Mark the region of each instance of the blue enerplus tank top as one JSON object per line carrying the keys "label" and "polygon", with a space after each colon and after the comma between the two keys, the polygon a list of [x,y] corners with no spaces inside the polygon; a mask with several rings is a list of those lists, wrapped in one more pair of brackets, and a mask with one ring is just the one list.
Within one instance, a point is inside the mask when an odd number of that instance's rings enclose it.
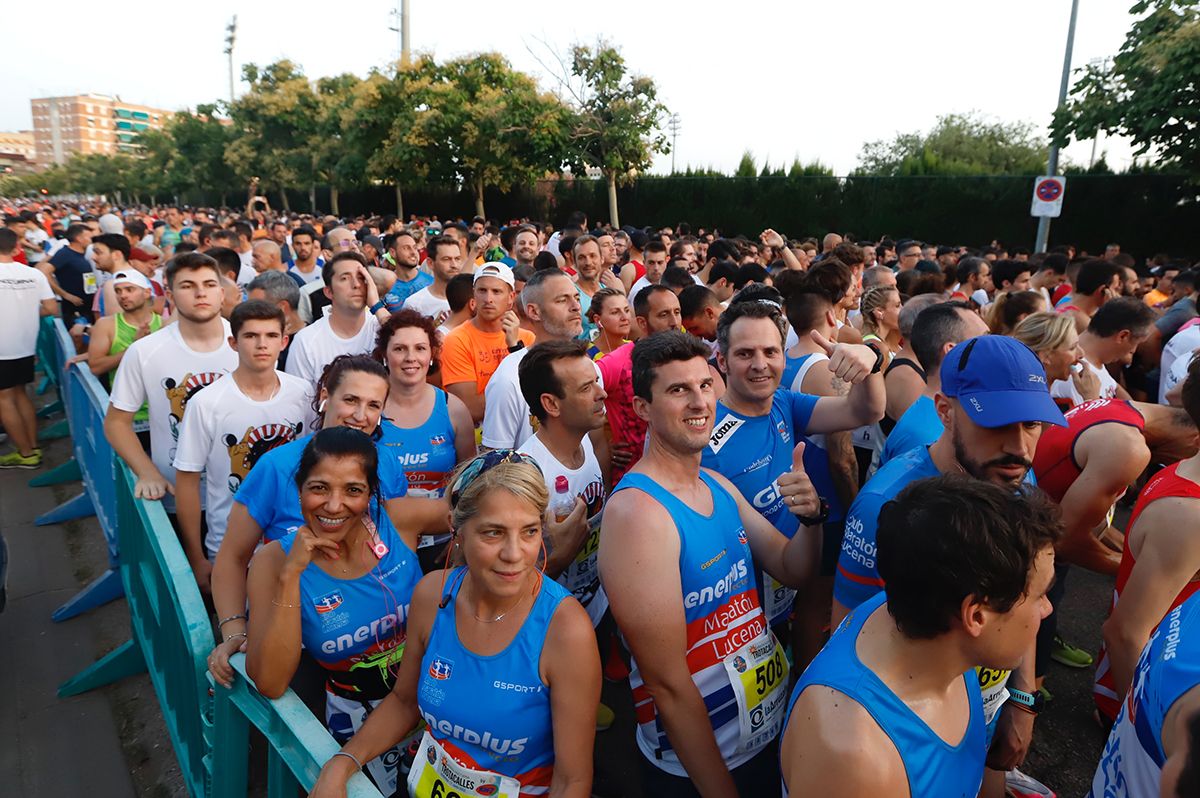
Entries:
{"label": "blue enerplus tank top", "polygon": [[[358,700],[376,700],[384,698],[394,685],[394,674],[406,642],[406,625],[412,593],[422,575],[416,555],[403,541],[384,513],[379,513],[377,529],[379,540],[388,548],[374,569],[355,579],[336,579],[311,562],[300,577],[301,629],[303,646],[327,672],[327,688],[336,695]],[[278,541],[286,554],[290,551],[297,533],[294,529]]]}
{"label": "blue enerplus tank top", "polygon": [[553,730],[549,688],[541,679],[539,664],[551,620],[561,601],[572,594],[552,579],[543,579],[533,607],[511,643],[499,653],[485,657],[465,649],[457,633],[455,601],[465,575],[463,567],[454,569],[447,577],[449,602],[437,611],[423,658],[418,686],[418,707],[431,735],[449,755],[467,767],[512,777],[521,783],[521,794],[544,794],[550,786],[554,762]]}
{"label": "blue enerplus tank top", "polygon": [[455,433],[448,410],[446,394],[443,390],[435,388],[435,403],[429,417],[419,426],[410,428],[400,427],[393,422],[381,426],[382,434],[379,443],[380,456],[393,458],[407,478],[408,496],[442,498],[446,483],[456,464]]}
{"label": "blue enerplus tank top", "polygon": [[895,746],[905,766],[911,798],[974,798],[980,790],[987,751],[986,728],[978,679],[973,669],[963,675],[970,711],[966,733],[957,745],[949,745],[891,691],[889,687],[861,662],[856,653],[856,644],[864,623],[887,599],[882,591],[851,611],[799,679],[789,700],[788,719],[800,694],[810,685],[821,685],[835,689],[851,698],[869,713]]}
{"label": "blue enerplus tank top", "polygon": [[[735,500],[709,475],[701,470],[700,477],[712,495],[713,511],[709,516],[698,513],[643,473],[627,473],[612,493],[631,488],[645,492],[663,506],[674,520],[680,541],[679,567],[686,623],[686,657],[692,679],[704,701],[718,747],[730,770],[749,760],[770,741],[766,739],[749,750],[741,750],[741,721],[738,700],[724,660],[749,641],[767,632],[765,617],[760,605],[751,553]],[[645,757],[658,767],[679,777],[687,775],[672,747],[635,659],[630,678],[638,724],[637,742]]]}

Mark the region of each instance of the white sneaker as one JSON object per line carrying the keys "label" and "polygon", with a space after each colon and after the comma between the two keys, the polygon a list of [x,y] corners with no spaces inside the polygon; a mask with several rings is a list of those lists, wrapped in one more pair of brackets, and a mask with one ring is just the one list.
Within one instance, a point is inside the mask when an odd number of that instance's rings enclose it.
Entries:
{"label": "white sneaker", "polygon": [[1005,773],[1005,783],[1006,795],[1015,798],[1057,798],[1056,793],[1035,779],[1015,768]]}

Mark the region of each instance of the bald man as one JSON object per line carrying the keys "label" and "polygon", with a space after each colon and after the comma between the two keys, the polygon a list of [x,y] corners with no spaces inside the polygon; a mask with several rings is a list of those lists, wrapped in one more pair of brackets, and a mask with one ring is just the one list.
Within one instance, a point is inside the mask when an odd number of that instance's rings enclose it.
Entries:
{"label": "bald man", "polygon": [[822,250],[823,254],[827,254],[833,251],[833,249],[843,242],[843,237],[840,235],[832,232],[825,235],[822,241]]}
{"label": "bald man", "polygon": [[256,273],[260,275],[267,272],[274,271],[283,272],[293,279],[299,287],[303,287],[305,283],[301,276],[288,270],[287,266],[282,261],[281,247],[274,241],[270,239],[260,239],[252,243],[252,264]]}

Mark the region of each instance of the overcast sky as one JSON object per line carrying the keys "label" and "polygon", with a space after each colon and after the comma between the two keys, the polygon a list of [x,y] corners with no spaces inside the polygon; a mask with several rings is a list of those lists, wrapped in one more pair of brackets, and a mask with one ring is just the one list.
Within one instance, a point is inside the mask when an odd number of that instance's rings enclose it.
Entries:
{"label": "overcast sky", "polygon": [[[443,4],[411,0],[412,51],[432,51],[439,59],[495,49],[550,89],[556,84],[529,51],[550,59],[545,43],[558,50],[602,36],[619,46],[632,70],[655,78],[662,101],[682,118],[675,163],[732,170],[746,148],[774,165],[819,160],[843,175],[855,166],[863,142],[929,128],[940,113],[975,111],[1005,121],[1030,121],[1044,128],[1056,103],[1071,0],[938,0],[742,1],[733,3],[611,0],[590,4],[529,0],[503,5],[475,0]],[[286,4],[212,0],[198,5],[66,2],[55,3],[53,16],[37,18],[25,33],[5,37],[6,97],[0,108],[0,130],[30,128],[30,98],[91,92],[118,95],[127,101],[176,110],[228,96],[228,78],[224,46],[225,24],[238,14],[235,75],[244,63],[264,64],[285,57],[299,63],[310,78],[349,71],[362,75],[395,59],[398,48],[390,0],[361,0],[345,5],[299,0]],[[1073,63],[1076,67],[1117,52],[1130,25],[1129,0],[1081,0]],[[1121,142],[1101,141],[1113,167],[1127,166],[1132,150]],[[1079,164],[1089,161],[1091,141],[1070,146],[1066,155]],[[671,156],[659,156],[655,171],[669,171]]]}

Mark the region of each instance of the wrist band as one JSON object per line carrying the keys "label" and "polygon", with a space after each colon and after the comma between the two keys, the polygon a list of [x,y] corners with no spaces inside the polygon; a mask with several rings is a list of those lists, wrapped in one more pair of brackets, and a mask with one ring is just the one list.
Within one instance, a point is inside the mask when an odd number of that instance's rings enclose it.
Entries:
{"label": "wrist band", "polygon": [[381,300],[370,307],[370,313],[375,314],[382,310],[386,308],[385,303]]}
{"label": "wrist band", "polygon": [[348,758],[353,761],[359,770],[363,770],[363,766],[359,759],[349,752],[342,750],[337,751],[332,757],[343,756]]}
{"label": "wrist band", "polygon": [[247,632],[236,632],[224,637],[223,642],[227,642],[232,639],[240,636],[240,637],[248,639]]}
{"label": "wrist band", "polygon": [[280,603],[280,602],[272,598],[272,604],[279,607],[290,608],[297,608],[301,605]]}
{"label": "wrist band", "polygon": [[248,620],[247,614],[236,614],[223,619],[219,620],[218,625],[219,628],[223,628],[226,623],[236,620]]}

